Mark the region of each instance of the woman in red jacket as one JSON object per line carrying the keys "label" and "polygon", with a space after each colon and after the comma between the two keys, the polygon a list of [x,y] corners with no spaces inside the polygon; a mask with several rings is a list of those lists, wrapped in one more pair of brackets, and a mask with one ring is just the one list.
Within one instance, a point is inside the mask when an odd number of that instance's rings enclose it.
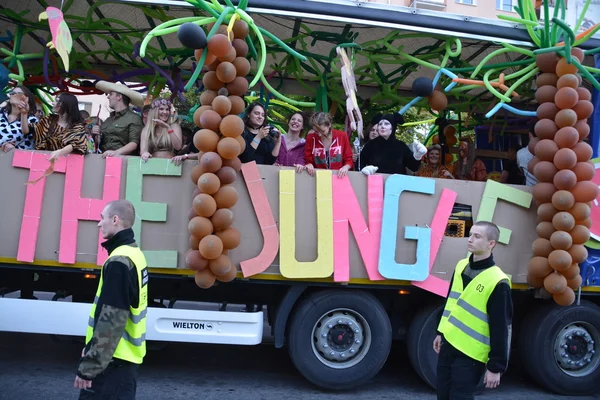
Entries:
{"label": "woman in red jacket", "polygon": [[305,152],[305,166],[310,176],[314,175],[314,169],[324,169],[337,170],[340,178],[344,177],[349,170],[353,168],[352,149],[348,136],[345,132],[332,129],[332,118],[328,113],[320,112],[314,114],[310,121],[314,132],[309,133],[306,139]]}

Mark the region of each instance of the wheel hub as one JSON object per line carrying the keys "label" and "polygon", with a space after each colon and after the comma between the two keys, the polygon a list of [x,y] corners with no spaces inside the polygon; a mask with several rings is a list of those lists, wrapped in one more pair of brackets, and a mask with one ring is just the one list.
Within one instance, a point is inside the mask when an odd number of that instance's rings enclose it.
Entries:
{"label": "wheel hub", "polygon": [[585,325],[575,324],[571,324],[563,329],[556,338],[555,345],[555,354],[557,362],[561,369],[566,373],[573,376],[585,376],[598,367],[600,360],[596,353],[596,349],[598,345],[598,333],[596,329],[591,329]]}
{"label": "wheel hub", "polygon": [[313,350],[318,359],[324,364],[337,369],[349,368],[362,360],[366,354],[370,345],[370,330],[364,319],[361,315],[350,310],[333,310],[320,318],[313,328]]}

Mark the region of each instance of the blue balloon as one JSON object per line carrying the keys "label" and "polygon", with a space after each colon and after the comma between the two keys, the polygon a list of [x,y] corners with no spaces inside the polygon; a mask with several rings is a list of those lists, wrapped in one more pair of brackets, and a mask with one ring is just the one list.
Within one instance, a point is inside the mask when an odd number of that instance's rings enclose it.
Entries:
{"label": "blue balloon", "polygon": [[181,25],[177,32],[177,36],[180,42],[186,47],[192,49],[204,49],[207,45],[207,40],[205,31],[199,26],[192,22],[188,22]]}
{"label": "blue balloon", "polygon": [[417,96],[423,97],[427,97],[431,95],[433,91],[433,83],[429,78],[425,77],[418,77],[413,81],[412,86],[412,92]]}

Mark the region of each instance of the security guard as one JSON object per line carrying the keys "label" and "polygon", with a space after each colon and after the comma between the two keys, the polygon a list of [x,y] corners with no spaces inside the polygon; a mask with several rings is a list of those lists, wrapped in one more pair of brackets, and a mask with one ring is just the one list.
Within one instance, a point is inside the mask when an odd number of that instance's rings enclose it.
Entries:
{"label": "security guard", "polygon": [[450,290],[438,328],[439,333],[433,343],[434,350],[439,354],[437,369],[437,397],[441,400],[473,399],[482,376],[486,388],[496,388],[500,383],[501,375],[506,371],[508,363],[511,337],[513,309],[511,295],[511,283],[509,277],[494,263],[492,251],[499,238],[499,228],[494,224],[487,222],[477,222],[472,226],[468,243],[468,249],[471,254],[470,258],[459,261],[452,279]]}
{"label": "security guard", "polygon": [[138,369],[146,353],[145,337],[148,288],[148,272],[145,257],[135,242],[132,227],[135,220],[135,211],[133,206],[128,200],[117,200],[107,204],[102,213],[99,225],[104,239],[108,239],[102,245],[108,252],[109,256],[102,268],[98,289],[91,310],[86,338],[86,345],[83,350],[74,384],[80,391],[80,399],[135,399]]}

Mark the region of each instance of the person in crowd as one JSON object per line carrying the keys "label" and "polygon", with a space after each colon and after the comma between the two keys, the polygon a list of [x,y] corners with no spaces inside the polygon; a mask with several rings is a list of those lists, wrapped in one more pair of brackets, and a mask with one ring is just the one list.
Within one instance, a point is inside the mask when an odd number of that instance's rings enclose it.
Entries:
{"label": "person in crowd", "polygon": [[304,151],[306,142],[305,138],[301,137],[305,127],[305,119],[304,114],[300,112],[293,113],[288,121],[288,132],[282,136],[280,151],[275,164],[282,166],[295,167],[297,172],[300,172],[305,169]]}
{"label": "person in crowd", "polygon": [[[396,174],[407,174],[407,169],[417,172],[421,163],[421,159],[426,153],[426,149],[423,145],[416,143],[407,144],[401,141],[396,138],[396,129],[398,124],[402,124],[404,121],[401,115],[396,114],[388,114],[377,117],[373,122],[377,122],[379,136],[367,143],[361,153],[361,165],[365,166],[362,170],[370,166],[377,167],[377,173]],[[371,174],[367,169],[365,173]]]}
{"label": "person in crowd", "polygon": [[142,160],[145,162],[151,157],[158,158],[170,158],[174,157],[176,152],[180,150],[182,146],[182,133],[180,125],[173,117],[172,103],[166,99],[158,98],[153,101],[148,116],[146,124],[142,131],[140,142],[140,152]]}
{"label": "person in crowd", "polygon": [[146,126],[147,122],[148,114],[151,108],[151,106],[149,103],[142,108],[142,121],[144,126]]}
{"label": "person in crowd", "polygon": [[484,163],[479,159],[475,157],[474,146],[466,140],[461,140],[459,147],[459,157],[454,166],[453,174],[456,179],[474,181],[486,181],[487,177],[487,171]]}
{"label": "person in crowd", "polygon": [[511,344],[513,309],[510,278],[495,263],[492,252],[499,239],[500,234],[499,229],[494,223],[479,221],[471,227],[467,250],[472,254],[457,263],[451,282],[444,309],[438,325],[438,333],[433,343],[433,350],[439,354],[437,364],[437,398],[441,400],[464,399],[473,399],[482,378],[486,388],[495,388],[499,386],[502,374],[507,371]]}
{"label": "person in crowd", "polygon": [[452,174],[445,166],[441,165],[441,159],[442,149],[439,144],[435,144],[428,148],[427,157],[427,164],[420,169],[417,174],[420,177],[427,177],[445,179],[454,179],[454,176]]}
{"label": "person in crowd", "polygon": [[522,171],[519,167],[517,163],[517,149],[515,146],[511,145],[508,150],[507,154],[508,158],[507,160],[503,160],[503,170],[501,175],[500,182],[510,184],[523,185],[525,182],[525,177]]}
{"label": "person in crowd", "polygon": [[40,102],[36,101],[36,110],[34,114],[35,117],[39,120],[46,115],[45,114],[42,104]]}
{"label": "person in crowd", "polygon": [[322,169],[337,170],[340,178],[346,176],[349,170],[353,169],[352,153],[352,149],[347,133],[332,128],[332,118],[328,113],[322,112],[318,112],[313,115],[311,119],[311,124],[313,132],[309,133],[306,139],[304,158],[306,170],[312,177],[316,169]]}
{"label": "person in crowd", "polygon": [[361,153],[364,148],[369,141],[374,139],[379,136],[377,122],[367,126],[366,132],[368,133],[362,140],[358,138],[355,140],[353,148],[353,161],[355,164],[355,170],[359,171],[366,165],[362,165],[361,160]]}
{"label": "person in crowd", "polygon": [[279,155],[281,144],[281,133],[274,127],[266,124],[266,111],[263,105],[257,102],[253,102],[246,108],[243,119],[245,126],[242,136],[246,142],[246,146],[244,152],[238,157],[242,163],[254,161],[258,164],[273,165]]}
{"label": "person in crowd", "polygon": [[95,125],[91,131],[95,135],[100,135],[100,145],[99,147],[103,157],[123,155],[136,155],[138,151],[140,136],[143,126],[141,117],[136,113],[130,110],[129,105],[132,104],[137,107],[143,107],[144,98],[140,93],[133,90],[122,84],[118,84],[105,81],[97,81],[96,88],[106,93],[109,101],[109,106],[113,111],[110,116],[103,122],[101,126]]}
{"label": "person in crowd", "polygon": [[18,86],[9,91],[9,99],[5,107],[0,109],[0,147],[4,152],[8,152],[16,148],[22,150],[30,150],[34,148],[34,144],[33,135],[29,126],[38,122],[37,118],[30,114],[30,110],[36,110],[36,107],[34,95],[25,86]]}
{"label": "person in crowd", "polygon": [[199,153],[198,149],[194,146],[193,139],[194,133],[191,129],[186,127],[182,127],[183,141],[184,145],[171,160],[175,165],[180,165],[183,161],[188,159],[193,160],[199,160]]}
{"label": "person in crowd", "polygon": [[[525,185],[530,186],[534,186],[538,182],[534,175],[528,171],[528,165],[531,160],[534,156],[529,150],[527,144],[517,152],[516,159],[517,164],[520,169],[525,177]],[[529,132],[529,141],[533,140],[533,138],[537,137],[532,126]]]}
{"label": "person in crowd", "polygon": [[53,114],[43,118],[36,124],[32,125],[34,133],[35,150],[52,151],[49,161],[55,161],[61,156],[73,153],[85,155],[88,151],[88,143],[85,132],[85,127],[81,117],[77,98],[73,94],[64,93],[56,96],[53,106]]}

